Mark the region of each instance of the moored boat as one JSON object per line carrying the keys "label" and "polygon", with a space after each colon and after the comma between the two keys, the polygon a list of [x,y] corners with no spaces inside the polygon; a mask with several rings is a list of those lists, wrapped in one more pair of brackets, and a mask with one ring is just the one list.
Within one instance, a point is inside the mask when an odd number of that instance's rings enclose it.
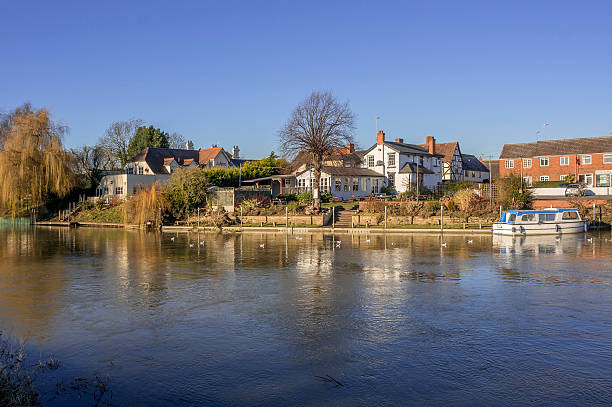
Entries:
{"label": "moored boat", "polygon": [[550,208],[539,210],[509,210],[503,212],[498,222],[493,224],[493,233],[504,235],[530,235],[578,233],[586,231],[586,223],[581,218],[577,209],[573,208]]}

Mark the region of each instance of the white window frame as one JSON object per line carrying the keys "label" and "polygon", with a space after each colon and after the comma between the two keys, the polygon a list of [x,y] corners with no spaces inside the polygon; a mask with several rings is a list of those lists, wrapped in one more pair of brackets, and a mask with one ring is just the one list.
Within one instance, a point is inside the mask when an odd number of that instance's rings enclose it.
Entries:
{"label": "white window frame", "polygon": [[514,160],[505,160],[505,167],[506,169],[510,169],[514,168]]}
{"label": "white window frame", "polygon": [[[582,160],[581,165],[592,165],[592,155],[582,155]],[[589,160],[588,161],[588,162],[585,161]]]}
{"label": "white window frame", "polygon": [[550,181],[550,179],[548,175],[541,175],[539,178],[540,181]]}
{"label": "white window frame", "polygon": [[370,167],[374,167],[375,165],[375,157],[373,155],[369,155],[368,157],[367,155],[367,166]]}
{"label": "white window frame", "polygon": [[[581,183],[582,183],[590,187],[591,186],[593,186],[594,177],[592,173],[586,173],[584,174],[579,174],[578,177],[578,182]],[[581,182],[580,179],[581,176],[584,177],[584,182]],[[588,180],[590,177],[590,182],[587,182],[587,178]]]}
{"label": "white window frame", "polygon": [[388,166],[391,167],[395,167],[395,157],[396,159],[395,153],[388,153]]}
{"label": "white window frame", "polygon": [[608,153],[603,155],[603,164],[612,164],[612,153]]}
{"label": "white window frame", "polygon": [[523,168],[531,168],[532,166],[532,159],[530,158],[528,159],[524,159],[522,160],[523,166]]}
{"label": "white window frame", "polygon": [[560,159],[560,166],[569,166],[569,156],[561,156]]}
{"label": "white window frame", "polygon": [[548,167],[550,163],[549,157],[541,157],[539,158],[540,162],[540,167]]}

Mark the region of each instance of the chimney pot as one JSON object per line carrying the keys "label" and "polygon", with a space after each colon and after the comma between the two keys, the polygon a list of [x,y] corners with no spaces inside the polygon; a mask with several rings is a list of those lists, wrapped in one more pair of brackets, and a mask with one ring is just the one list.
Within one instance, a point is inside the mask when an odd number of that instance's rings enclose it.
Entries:
{"label": "chimney pot", "polygon": [[385,141],[385,134],[383,130],[379,130],[377,134],[377,144],[380,145],[384,143]]}
{"label": "chimney pot", "polygon": [[397,138],[394,140],[398,143],[402,143],[403,145],[404,141],[403,138]]}
{"label": "chimney pot", "polygon": [[353,153],[355,151],[355,147],[353,143],[348,143],[347,147],[348,151],[348,153]]}

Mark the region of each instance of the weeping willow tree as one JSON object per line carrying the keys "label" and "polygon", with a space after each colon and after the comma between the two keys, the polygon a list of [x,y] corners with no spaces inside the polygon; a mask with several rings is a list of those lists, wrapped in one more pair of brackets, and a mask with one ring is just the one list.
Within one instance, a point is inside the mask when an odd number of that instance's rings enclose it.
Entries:
{"label": "weeping willow tree", "polygon": [[162,219],[162,215],[168,211],[169,203],[164,192],[159,184],[157,183],[149,187],[141,189],[123,205],[123,213],[124,223],[129,224],[144,225],[150,222],[154,225],[161,226]]}
{"label": "weeping willow tree", "polygon": [[52,197],[64,198],[77,183],[72,169],[72,156],[63,149],[62,140],[67,128],[53,121],[48,110],[44,109],[34,110],[30,104],[26,104],[3,116],[0,125],[0,208],[15,217],[27,212],[31,208],[40,206]]}

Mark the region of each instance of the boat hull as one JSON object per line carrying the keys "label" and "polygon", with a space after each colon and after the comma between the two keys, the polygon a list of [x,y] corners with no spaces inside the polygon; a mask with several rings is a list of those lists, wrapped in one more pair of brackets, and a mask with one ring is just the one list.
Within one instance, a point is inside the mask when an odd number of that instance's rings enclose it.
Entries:
{"label": "boat hull", "polygon": [[497,223],[493,224],[493,234],[504,235],[544,235],[561,234],[584,233],[586,228],[584,221],[577,221],[575,222],[553,223],[516,224],[502,223]]}

